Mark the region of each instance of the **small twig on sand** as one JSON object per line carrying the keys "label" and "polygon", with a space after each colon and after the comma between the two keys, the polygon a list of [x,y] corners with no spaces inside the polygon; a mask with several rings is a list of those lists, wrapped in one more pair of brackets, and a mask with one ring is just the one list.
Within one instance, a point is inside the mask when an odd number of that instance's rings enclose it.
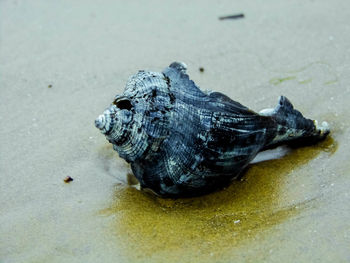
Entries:
{"label": "small twig on sand", "polygon": [[219,17],[219,20],[232,19],[237,19],[244,18],[244,14],[242,13],[240,14],[225,16],[223,16]]}

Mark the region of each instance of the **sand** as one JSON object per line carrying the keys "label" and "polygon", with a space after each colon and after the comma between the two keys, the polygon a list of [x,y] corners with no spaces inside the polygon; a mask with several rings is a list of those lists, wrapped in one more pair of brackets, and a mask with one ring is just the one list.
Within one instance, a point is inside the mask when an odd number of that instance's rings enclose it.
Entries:
{"label": "sand", "polygon": [[[198,1],[72,1],[0,1],[0,212],[0,262],[264,262],[350,262],[350,143],[349,117],[350,7],[347,1]],[[129,167],[120,159],[94,125],[94,120],[108,105],[116,94],[121,93],[128,78],[140,69],[161,70],[175,60],[186,62],[191,77],[201,88],[219,91],[257,111],[276,104],[278,96],[285,95],[308,117],[329,122],[332,129],[331,138],[315,146],[294,150],[281,159],[253,164],[241,181],[234,182],[227,189],[199,198],[174,200],[157,198],[136,190],[125,183]],[[244,19],[218,20],[219,16],[244,13]],[[66,175],[74,178],[69,184],[63,181]]]}

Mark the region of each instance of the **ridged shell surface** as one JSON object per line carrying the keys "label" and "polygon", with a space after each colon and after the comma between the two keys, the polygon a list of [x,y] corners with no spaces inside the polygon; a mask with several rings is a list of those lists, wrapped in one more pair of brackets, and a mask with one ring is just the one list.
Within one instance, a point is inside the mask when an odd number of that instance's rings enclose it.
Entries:
{"label": "ridged shell surface", "polygon": [[258,114],[237,102],[218,92],[202,92],[186,74],[186,66],[182,63],[174,62],[161,73],[148,71],[140,71],[129,79],[123,94],[117,96],[111,105],[96,119],[95,124],[106,137],[120,156],[130,163],[134,174],[143,188],[148,188],[160,195],[173,197],[201,195],[215,190],[228,184],[232,179],[236,178],[255,156],[259,151],[285,143],[304,142],[315,142],[324,138],[330,132],[327,123],[318,126],[316,122],[305,118],[292,105],[285,97],[281,97],[276,108],[265,110]]}

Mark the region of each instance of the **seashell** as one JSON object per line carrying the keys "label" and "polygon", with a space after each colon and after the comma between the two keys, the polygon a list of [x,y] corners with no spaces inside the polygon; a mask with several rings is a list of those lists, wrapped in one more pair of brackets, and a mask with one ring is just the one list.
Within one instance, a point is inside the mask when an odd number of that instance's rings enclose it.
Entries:
{"label": "seashell", "polygon": [[162,196],[172,197],[193,196],[205,194],[227,185],[232,179],[237,178],[244,169],[260,151],[283,144],[308,143],[314,143],[325,138],[330,132],[328,125],[325,121],[320,125],[315,121],[304,118],[302,114],[296,110],[286,97],[281,96],[277,106],[273,109],[267,109],[257,113],[219,92],[204,92],[199,89],[186,73],[186,64],[174,62],[161,73],[141,70],[129,79],[123,94],[116,96],[113,102],[95,121],[95,125],[106,137],[120,156],[130,163],[134,174],[139,181],[142,188],[147,188]]}

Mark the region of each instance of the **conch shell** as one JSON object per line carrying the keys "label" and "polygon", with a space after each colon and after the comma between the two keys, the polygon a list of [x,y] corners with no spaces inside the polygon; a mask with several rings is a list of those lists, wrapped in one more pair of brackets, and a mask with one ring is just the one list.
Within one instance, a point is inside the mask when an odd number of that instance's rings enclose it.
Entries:
{"label": "conch shell", "polygon": [[204,92],[199,89],[186,73],[186,64],[174,62],[161,73],[146,71],[140,71],[129,79],[123,94],[116,96],[113,102],[95,121],[95,125],[106,137],[120,156],[130,163],[134,174],[139,181],[142,188],[149,188],[158,195],[171,197],[194,196],[205,194],[227,185],[232,179],[236,178],[260,151],[282,144],[307,143],[313,143],[325,138],[330,132],[328,125],[325,121],[319,126],[316,121],[304,118],[300,112],[296,110],[287,98],[281,96],[276,108],[264,110],[259,113],[253,111],[219,92]]}

